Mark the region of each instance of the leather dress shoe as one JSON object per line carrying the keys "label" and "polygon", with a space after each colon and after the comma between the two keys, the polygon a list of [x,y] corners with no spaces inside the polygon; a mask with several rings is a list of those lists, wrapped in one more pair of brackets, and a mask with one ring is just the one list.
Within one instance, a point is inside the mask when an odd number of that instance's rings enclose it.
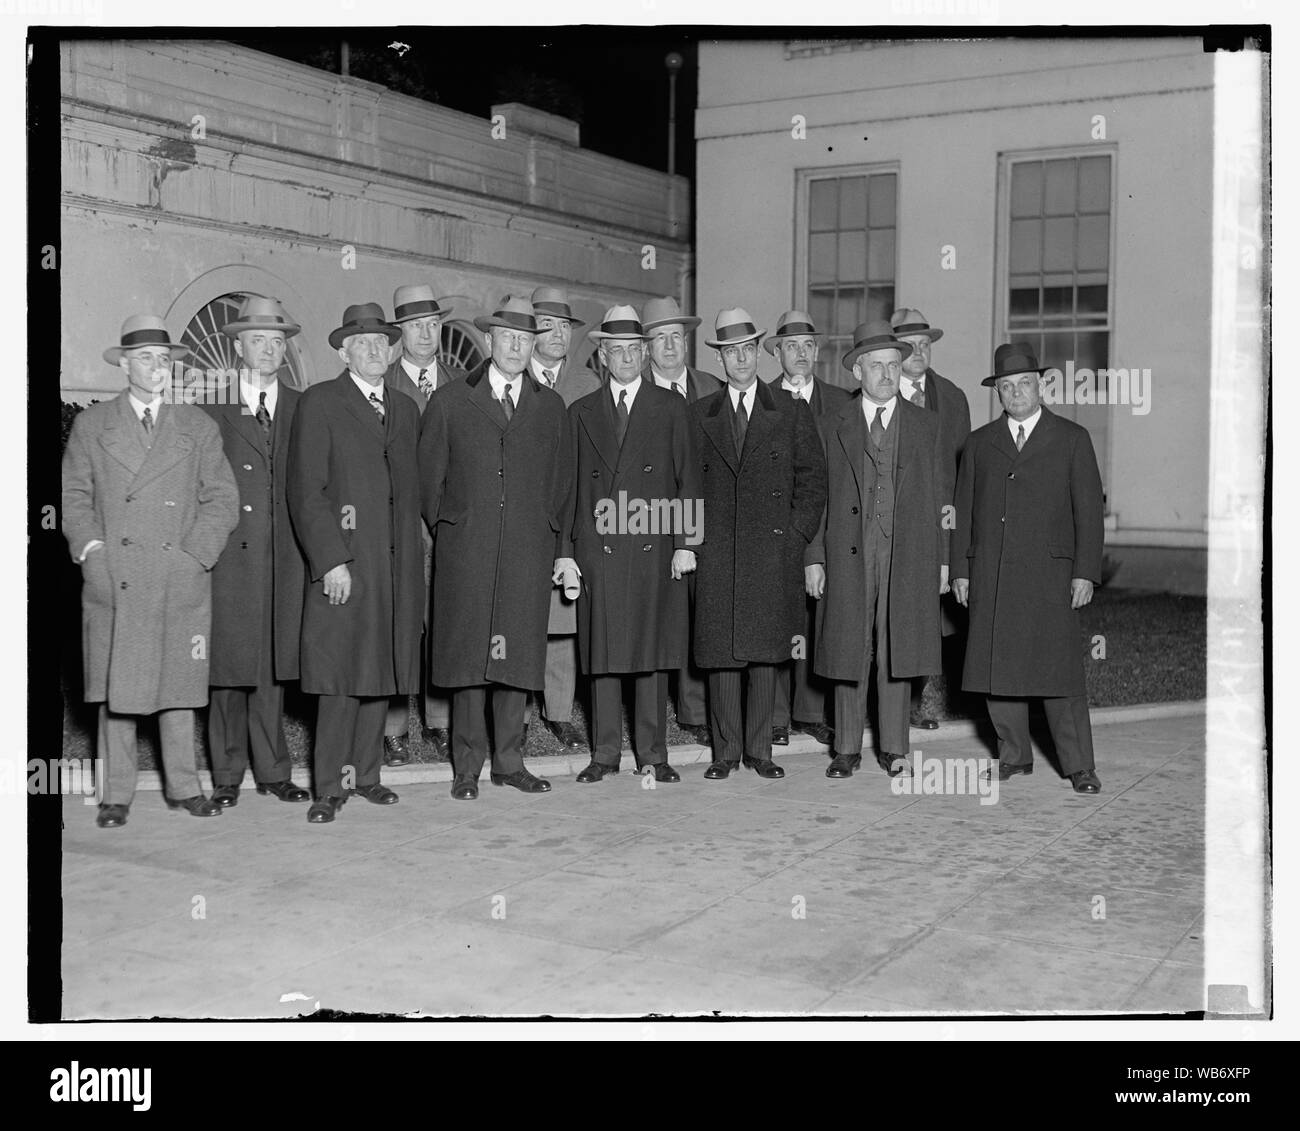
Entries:
{"label": "leather dress shoe", "polygon": [[297,786],[290,780],[273,782],[257,783],[257,794],[276,796],[280,800],[286,802],[302,802],[310,799],[310,793],[305,789]]}
{"label": "leather dress shoe", "polygon": [[790,733],[789,727],[785,726],[774,726],[772,732],[772,745],[789,745]]}
{"label": "leather dress shoe", "polygon": [[891,779],[910,771],[910,764],[905,756],[897,753],[882,752],[877,755],[877,763]]}
{"label": "leather dress shoe", "polygon": [[[1005,781],[1017,775],[1030,775],[1033,771],[1033,762],[1019,763],[1007,763],[999,759],[996,772],[999,781]],[[990,768],[981,775],[985,780],[990,780],[993,772]]]}
{"label": "leather dress shoe", "polygon": [[703,776],[707,779],[714,780],[726,779],[732,771],[739,768],[740,763],[726,760],[715,759],[706,770]]}
{"label": "leather dress shoe", "polygon": [[96,821],[99,828],[112,828],[121,827],[126,824],[129,810],[129,805],[103,803],[99,805]]}
{"label": "leather dress shoe", "polygon": [[393,736],[385,736],[383,742],[383,763],[387,766],[396,766],[408,764],[412,758],[408,745],[408,736],[404,734]]}
{"label": "leather dress shoe", "polygon": [[924,715],[918,710],[913,710],[910,714],[909,722],[911,727],[926,730],[933,730],[938,729],[939,724],[932,716]]}
{"label": "leather dress shoe", "polygon": [[220,814],[223,810],[221,805],[217,804],[201,794],[183,799],[167,799],[167,803],[170,809],[183,809],[197,817],[208,817]]}
{"label": "leather dress shoe", "polygon": [[845,779],[851,777],[854,771],[860,767],[862,758],[861,753],[852,755],[844,754],[838,754],[833,757],[826,770],[826,777],[833,779]]}
{"label": "leather dress shoe", "polygon": [[380,782],[369,785],[357,787],[351,790],[352,795],[360,796],[374,804],[383,805],[389,805],[396,804],[399,800],[399,796],[392,790]]}
{"label": "leather dress shoe", "polygon": [[760,777],[768,779],[779,779],[785,777],[785,771],[770,758],[764,759],[753,758],[745,756],[742,761],[745,766],[755,771]]}
{"label": "leather dress shoe", "polygon": [[507,785],[527,793],[543,793],[551,791],[552,787],[549,781],[536,777],[524,768],[510,775],[494,773],[489,776],[493,785]]}
{"label": "leather dress shoe", "polygon": [[670,765],[666,762],[650,764],[644,767],[641,773],[646,774],[652,774],[656,782],[672,783],[681,782],[680,774]]}
{"label": "leather dress shoe", "polygon": [[1100,790],[1100,780],[1093,769],[1088,769],[1070,774],[1069,777],[1074,791],[1083,794],[1097,794]]}
{"label": "leather dress shoe", "polygon": [[473,800],[478,798],[478,778],[467,774],[456,774],[453,780],[451,795],[455,800]]}
{"label": "leather dress shoe", "polygon": [[702,724],[685,724],[679,723],[678,727],[681,732],[699,745],[712,746],[712,736],[709,726]]}
{"label": "leather dress shoe", "polygon": [[240,785],[219,785],[214,787],[211,797],[212,802],[224,808],[233,808],[238,802],[240,790]]}
{"label": "leather dress shoe", "polygon": [[437,758],[442,761],[450,760],[449,747],[450,739],[448,727],[429,727],[425,726],[422,731],[422,736],[426,742],[433,746]]}
{"label": "leather dress shoe", "polygon": [[797,729],[803,733],[812,737],[821,744],[829,747],[833,745],[834,733],[833,728],[822,722],[798,724]]}
{"label": "leather dress shoe", "polygon": [[316,799],[312,804],[308,812],[307,819],[309,823],[329,823],[333,821],[337,812],[346,803],[346,797],[324,796]]}
{"label": "leather dress shoe", "polygon": [[619,767],[602,764],[593,758],[590,762],[576,777],[576,782],[585,784],[598,782],[607,776],[613,776],[619,774]]}
{"label": "leather dress shoe", "polygon": [[574,724],[566,721],[557,723],[549,720],[543,720],[545,726],[560,743],[569,749],[578,749],[586,746],[586,740],[581,730]]}

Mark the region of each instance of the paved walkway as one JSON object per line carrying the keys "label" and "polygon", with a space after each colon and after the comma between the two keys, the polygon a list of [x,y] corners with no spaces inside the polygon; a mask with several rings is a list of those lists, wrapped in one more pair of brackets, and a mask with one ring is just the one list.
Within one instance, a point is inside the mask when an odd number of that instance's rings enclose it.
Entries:
{"label": "paved walkway", "polygon": [[[401,803],[379,808],[354,797],[331,826],[308,826],[305,805],[287,805],[245,789],[237,808],[205,821],[165,809],[160,793],[139,792],[126,829],[98,830],[92,806],[65,799],[63,999],[65,1018],[292,1016],[322,1008],[396,1014],[592,1014],[1180,1011],[1202,1009],[1204,713],[1128,721],[1095,717],[1101,796],[1079,797],[1039,755],[1034,775],[1002,785],[996,803],[968,794],[896,793],[874,762],[846,783],[825,779],[826,752],[798,747],[780,757],[787,778],[768,782],[747,771],[724,782],[705,781],[698,751],[675,754],[684,781],[655,788],[628,772],[591,786],[556,777],[549,795],[528,796],[484,783],[478,802],[454,802],[445,783],[399,784]],[[963,727],[914,733],[925,760],[948,759],[949,789],[963,786],[958,760],[986,753]]]}

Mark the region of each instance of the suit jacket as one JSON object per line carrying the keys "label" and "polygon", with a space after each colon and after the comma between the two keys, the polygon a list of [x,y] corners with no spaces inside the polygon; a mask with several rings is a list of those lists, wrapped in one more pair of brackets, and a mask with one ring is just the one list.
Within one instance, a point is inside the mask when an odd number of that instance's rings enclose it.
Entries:
{"label": "suit jacket", "polygon": [[[567,408],[583,397],[602,387],[602,381],[598,374],[586,366],[575,363],[572,357],[566,357],[557,374],[553,389],[560,397]],[[531,362],[528,373],[532,375]]]}
{"label": "suit jacket", "polygon": [[[847,389],[829,383],[819,378],[814,378],[812,391],[807,403],[820,430],[822,417],[829,414],[833,416],[855,393]],[[767,383],[773,391],[784,391],[781,386],[782,376],[779,375]]]}
{"label": "suit jacket", "polygon": [[[896,430],[893,527],[888,597],[889,673],[895,679],[939,672],[941,656],[938,594],[941,565],[947,561],[948,535],[943,523],[945,453],[941,444],[937,418],[923,409],[898,397],[890,428]],[[814,671],[830,679],[855,681],[860,677],[866,630],[866,590],[863,516],[873,501],[864,496],[863,473],[867,431],[860,392],[849,397],[835,415],[824,417],[822,436],[828,471],[828,498],[823,520],[804,560],[825,566],[827,587],[818,607]]]}
{"label": "suit jacket", "polygon": [[[698,532],[686,529],[698,520],[699,474],[689,409],[680,396],[643,380],[632,406],[622,447],[617,441],[614,399],[605,387],[577,401],[568,411],[569,441],[574,454],[575,472],[565,514],[562,555],[576,558],[584,583],[578,605],[578,642],[583,668],[589,675],[678,669],[687,661],[688,627],[688,582],[671,578],[671,563],[675,549],[691,549]],[[638,502],[665,507],[636,517]]]}
{"label": "suit jacket", "polygon": [[1084,648],[1076,612],[1070,608],[1072,577],[1099,581],[1104,538],[1102,486],[1088,430],[1043,406],[1041,418],[1021,450],[1017,450],[1004,414],[972,433],[964,449],[956,489],[956,526],[951,539],[952,576],[969,578],[970,625],[962,686],[969,691],[1008,696],[1065,696],[1085,693]]}
{"label": "suit jacket", "polygon": [[[724,383],[713,374],[687,366],[686,372],[686,400],[688,404],[693,404],[697,401],[715,393],[724,387]],[[655,383],[652,367],[648,361],[642,371],[642,378],[651,384]]]}
{"label": "suit jacket", "polygon": [[524,371],[519,402],[508,424],[500,404],[493,398],[486,360],[464,380],[453,383],[432,398],[423,420],[419,445],[419,469],[424,517],[434,535],[430,678],[435,685],[452,688],[496,683],[536,690],[543,686],[551,576],[559,548],[565,502],[569,497],[572,462],[563,401],[555,391],[544,388]]}
{"label": "suit jacket", "polygon": [[[297,680],[305,576],[304,563],[289,516],[286,489],[289,438],[300,392],[280,384],[272,425],[270,454],[260,424],[244,404],[209,403],[202,406],[220,429],[223,448],[240,491],[239,521],[212,573],[212,651],[209,678],[211,686],[262,686],[274,680]],[[270,621],[272,647],[269,655],[264,650],[266,620]]]}
{"label": "suit jacket", "polygon": [[105,542],[82,563],[83,655],[86,702],[106,702],[113,713],[150,714],[160,710],[203,706],[208,699],[211,611],[211,571],[238,519],[239,494],[215,424],[199,406],[165,403],[159,410],[150,448],[142,446],[143,429],[124,392],[111,400],[90,406],[76,417],[63,458],[62,523],[74,559],[94,538]]}
{"label": "suit jacket", "polygon": [[[308,693],[376,697],[410,693],[419,690],[419,651],[424,593],[416,448],[420,413],[411,398],[385,394],[382,422],[346,370],[335,379],[316,384],[301,394],[294,419],[288,457],[287,501],[295,532],[305,554],[308,580],[302,620],[300,663],[302,689]],[[347,603],[331,606],[320,583],[326,573],[339,564],[347,564],[353,584]]]}
{"label": "suit jacket", "polygon": [[[414,400],[422,415],[429,399],[410,378],[402,367],[402,360],[400,356],[388,369],[384,377],[385,384],[391,389],[402,392]],[[442,389],[448,383],[466,378],[465,370],[444,364],[441,360],[436,360],[436,371],[435,392]]]}
{"label": "suit jacket", "polygon": [[705,538],[698,548],[693,659],[702,668],[736,668],[752,662],[781,663],[791,658],[793,637],[803,634],[804,610],[803,557],[806,548],[815,535],[826,499],[826,462],[810,410],[788,394],[757,381],[750,387],[756,390],[742,453],[737,457],[733,436],[733,415],[726,387],[691,405],[701,470]]}

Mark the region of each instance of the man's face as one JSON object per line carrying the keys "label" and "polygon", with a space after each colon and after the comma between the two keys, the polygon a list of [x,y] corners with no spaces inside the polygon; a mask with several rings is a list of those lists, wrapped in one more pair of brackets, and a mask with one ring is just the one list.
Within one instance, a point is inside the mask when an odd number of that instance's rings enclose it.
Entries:
{"label": "man's face", "polygon": [[339,350],[340,356],[352,372],[372,385],[380,384],[388,367],[390,344],[388,337],[380,333],[350,335]]}
{"label": "man's face", "polygon": [[900,341],[911,343],[914,347],[910,356],[903,361],[902,366],[903,371],[911,378],[918,378],[923,377],[930,364],[930,338],[926,334],[900,335]]}
{"label": "man's face", "polygon": [[779,360],[786,379],[794,387],[801,387],[813,378],[819,349],[817,340],[811,335],[795,335],[781,339],[779,351]]}
{"label": "man's face", "polygon": [[534,348],[534,333],[499,326],[491,328],[488,332],[488,342],[492,361],[503,374],[511,378],[520,373],[526,368]]}
{"label": "man's face", "polygon": [[877,404],[885,404],[898,392],[902,369],[900,351],[893,347],[865,352],[854,363],[854,374],[861,384],[865,396]]}
{"label": "man's face", "polygon": [[536,320],[539,328],[533,348],[544,367],[552,368],[558,365],[567,355],[570,343],[572,328],[569,320],[548,315],[538,315]]}
{"label": "man's face", "polygon": [[125,352],[119,363],[127,378],[130,387],[142,401],[150,401],[167,387],[171,376],[171,351],[162,346],[146,346]]}
{"label": "man's face", "polygon": [[627,385],[637,378],[641,371],[644,361],[644,344],[638,340],[606,340],[601,342],[599,350],[601,360],[615,382],[621,385]]}
{"label": "man's face", "polygon": [[998,378],[995,386],[1003,407],[1008,416],[1017,421],[1023,421],[1033,414],[1039,408],[1042,398],[1042,376],[1035,373],[1024,373]]}
{"label": "man's face", "polygon": [[399,324],[402,334],[403,352],[410,361],[420,367],[427,367],[433,364],[439,348],[442,317],[437,315],[426,315],[407,320]]}
{"label": "man's face", "polygon": [[738,388],[747,388],[756,378],[758,360],[757,359],[758,344],[756,340],[726,346],[718,352],[729,383]]}
{"label": "man's face", "polygon": [[657,327],[649,333],[649,351],[654,365],[665,377],[675,377],[685,365],[686,349],[684,328],[682,324],[672,323]]}
{"label": "man's face", "polygon": [[255,379],[262,378],[264,383],[269,383],[283,363],[287,345],[283,332],[271,330],[250,330],[240,332],[235,343],[236,352]]}

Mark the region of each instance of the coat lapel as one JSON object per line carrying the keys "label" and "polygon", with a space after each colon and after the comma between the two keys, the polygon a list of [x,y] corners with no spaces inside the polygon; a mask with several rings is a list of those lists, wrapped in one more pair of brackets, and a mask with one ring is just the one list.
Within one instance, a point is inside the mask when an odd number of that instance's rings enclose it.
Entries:
{"label": "coat lapel", "polygon": [[[618,461],[618,471],[633,465],[639,451],[651,436],[654,430],[651,418],[654,412],[653,404],[647,403],[647,390],[644,380],[629,413],[628,426]],[[668,396],[677,396],[669,392]]]}
{"label": "coat lapel", "polygon": [[385,419],[382,423],[367,398],[357,386],[349,371],[345,370],[336,380],[340,383],[344,402],[349,412],[373,435],[383,437],[390,412],[386,404],[385,409]]}
{"label": "coat lapel", "polygon": [[159,420],[154,432],[153,441],[133,481],[132,490],[141,487],[164,474],[176,464],[190,455],[194,446],[194,440],[188,429],[181,426],[176,419],[176,405],[164,404],[159,411]]}
{"label": "coat lapel", "polygon": [[620,454],[615,435],[610,426],[610,416],[603,401],[598,398],[593,402],[585,399],[579,412],[579,418],[597,453],[612,475],[616,472]]}
{"label": "coat lapel", "polygon": [[706,436],[714,445],[733,473],[737,472],[739,466],[732,429],[732,416],[727,388],[725,385],[721,392],[713,395],[715,399],[708,412],[704,414],[701,426]]}
{"label": "coat lapel", "polygon": [[[253,414],[254,410],[241,401],[237,404],[222,406],[221,423],[243,442],[264,462],[268,455],[261,428]],[[282,401],[277,401],[276,421],[279,417]],[[272,431],[274,436],[276,422],[273,421]]]}
{"label": "coat lapel", "polygon": [[98,441],[105,451],[130,471],[133,477],[137,475],[145,460],[146,451],[138,433],[142,427],[129,402],[130,391],[124,391],[118,396],[114,413],[106,419]]}
{"label": "coat lapel", "polygon": [[495,399],[488,373],[489,362],[485,361],[467,378],[467,384],[471,390],[468,401],[502,431],[506,431],[507,423],[501,406]]}
{"label": "coat lapel", "polygon": [[774,428],[774,420],[779,414],[771,391],[763,381],[756,380],[749,390],[754,394],[751,399],[749,418],[740,465],[743,469],[746,460],[755,449],[764,444]]}
{"label": "coat lapel", "polygon": [[862,406],[862,394],[853,395],[837,415],[836,434],[853,475],[860,506],[862,501],[862,491],[860,469],[860,462],[866,446],[866,429]]}

